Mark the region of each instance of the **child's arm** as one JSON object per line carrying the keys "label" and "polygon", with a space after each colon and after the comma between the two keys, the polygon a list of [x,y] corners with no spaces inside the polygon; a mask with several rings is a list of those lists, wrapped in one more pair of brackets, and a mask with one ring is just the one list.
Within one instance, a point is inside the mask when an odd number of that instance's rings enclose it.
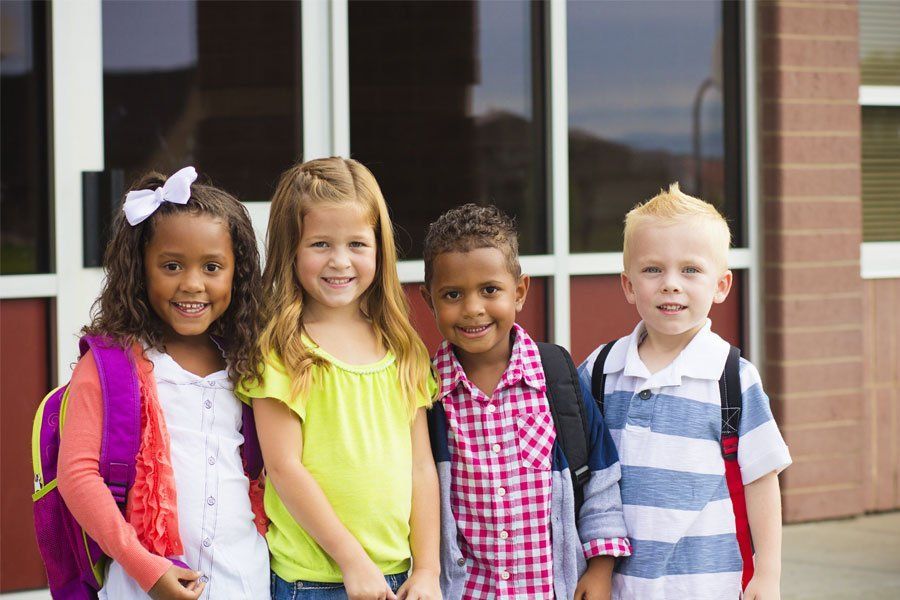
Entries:
{"label": "child's arm", "polygon": [[781,504],[779,484],[777,474],[773,471],[745,486],[745,497],[751,533],[755,550],[754,563],[755,572],[744,593],[745,600],[776,600],[780,598],[781,554],[782,531],[781,526]]}
{"label": "child's arm", "polygon": [[345,587],[350,598],[382,598],[395,599],[380,570],[368,556],[362,546],[339,519],[318,483],[301,462],[303,446],[301,422],[286,404],[273,398],[256,398],[253,402],[254,415],[267,475],[283,503],[293,518],[337,563],[343,574]]}
{"label": "child's arm", "polygon": [[155,555],[142,546],[133,527],[126,522],[99,472],[99,461],[103,420],[103,403],[95,361],[89,352],[77,365],[70,384],[68,405],[59,455],[58,476],[59,491],[76,520],[99,545],[104,553],[120,564],[128,575],[133,578],[144,591],[155,592],[154,598],[171,598],[196,599],[202,593],[204,585],[184,587],[177,580],[196,581],[202,574],[176,567],[167,558]]}
{"label": "child's arm", "polygon": [[588,466],[590,470],[590,476],[584,487],[584,502],[576,521],[588,567],[577,586],[575,596],[576,600],[606,600],[610,597],[612,573],[616,557],[631,555],[631,544],[627,537],[619,485],[621,474],[616,448],[591,392],[591,372],[593,364],[589,359],[578,368],[579,382],[581,388],[589,429],[591,433]]}
{"label": "child's arm", "polygon": [[418,408],[412,429],[413,470],[412,479],[412,509],[410,523],[410,541],[413,560],[413,568],[411,576],[401,588],[398,594],[399,600],[428,600],[441,598],[439,583],[440,568],[439,557],[440,525],[439,490],[437,474],[431,450],[425,408]]}

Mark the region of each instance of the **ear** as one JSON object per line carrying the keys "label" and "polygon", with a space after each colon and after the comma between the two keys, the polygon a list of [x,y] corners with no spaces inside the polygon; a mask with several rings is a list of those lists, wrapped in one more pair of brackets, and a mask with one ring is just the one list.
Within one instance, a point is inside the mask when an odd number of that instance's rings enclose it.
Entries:
{"label": "ear", "polygon": [[429,289],[423,284],[419,286],[419,291],[422,297],[432,314],[435,315],[435,309],[433,304],[433,300]]}
{"label": "ear", "polygon": [[636,299],[634,291],[632,282],[629,277],[627,273],[623,271],[621,274],[621,283],[624,294],[626,299],[628,303],[633,305],[636,304]]}
{"label": "ear", "polygon": [[515,300],[516,312],[519,313],[523,308],[527,295],[530,284],[530,277],[527,275],[521,275],[518,280],[515,289]]}
{"label": "ear", "polygon": [[727,269],[718,279],[716,283],[716,290],[712,301],[717,304],[724,302],[729,293],[733,283],[733,272]]}

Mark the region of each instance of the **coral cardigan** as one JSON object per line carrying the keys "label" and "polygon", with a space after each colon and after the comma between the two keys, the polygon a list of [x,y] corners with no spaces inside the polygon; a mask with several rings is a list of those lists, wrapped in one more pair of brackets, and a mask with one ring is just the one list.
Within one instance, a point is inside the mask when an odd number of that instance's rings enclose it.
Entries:
{"label": "coral cardigan", "polygon": [[183,553],[178,527],[176,491],[169,450],[169,437],[157,395],[151,362],[144,357],[139,345],[134,345],[132,351],[138,370],[142,403],[141,418],[141,444],[136,460],[136,479],[129,492],[124,518],[99,472],[103,408],[99,377],[93,356],[89,351],[76,365],[69,387],[69,396],[59,457],[58,484],[60,492],[72,514],[105,553],[119,563],[144,591],[148,591],[173,564],[166,556],[177,556]]}

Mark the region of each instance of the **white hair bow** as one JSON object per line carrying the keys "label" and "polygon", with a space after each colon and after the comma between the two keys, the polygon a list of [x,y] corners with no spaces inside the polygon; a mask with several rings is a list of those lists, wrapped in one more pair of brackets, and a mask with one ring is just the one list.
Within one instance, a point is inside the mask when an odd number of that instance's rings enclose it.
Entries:
{"label": "white hair bow", "polygon": [[134,226],[142,222],[155,212],[163,202],[170,202],[178,204],[186,204],[190,197],[190,187],[197,177],[197,173],[194,167],[188,166],[171,175],[162,186],[156,189],[146,189],[130,191],[126,194],[123,210],[130,225]]}

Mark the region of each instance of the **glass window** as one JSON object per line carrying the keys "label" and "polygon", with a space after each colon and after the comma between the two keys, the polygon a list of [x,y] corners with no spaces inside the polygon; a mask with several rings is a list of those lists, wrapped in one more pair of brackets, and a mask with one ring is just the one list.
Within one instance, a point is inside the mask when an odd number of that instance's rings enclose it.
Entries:
{"label": "glass window", "polygon": [[493,203],[518,218],[522,253],[531,254],[547,251],[543,40],[544,4],[519,0],[504,2],[385,2],[351,1],[349,8],[351,154],[374,172],[390,205],[398,227],[398,243],[407,258],[420,257],[426,226],[448,208],[468,202]]}
{"label": "glass window", "polygon": [[568,2],[567,7],[568,48],[570,243],[572,252],[621,251],[622,218],[633,205],[652,196],[670,183],[679,180],[682,190],[714,204],[731,220],[736,245],[742,245],[741,188],[739,18],[740,3],[732,2],[686,1],[678,2],[656,1],[652,2]]}
{"label": "glass window", "polygon": [[862,110],[862,165],[863,236],[864,242],[900,241],[900,107],[886,107],[864,106]]}
{"label": "glass window", "polygon": [[861,0],[859,5],[860,23],[860,56],[862,85],[900,86],[900,3],[895,1],[875,0]]}
{"label": "glass window", "polygon": [[[103,1],[104,143],[107,173],[99,184],[101,197],[110,196],[115,207],[122,189],[147,170],[155,169],[167,175],[186,165],[195,165],[201,175],[244,201],[269,201],[279,174],[302,156],[301,8],[298,1],[141,1]],[[103,206],[96,213],[108,214]]]}
{"label": "glass window", "polygon": [[49,4],[42,2],[4,1],[0,5],[0,20],[2,27],[0,62],[0,91],[2,142],[0,165],[0,275],[39,273],[49,272],[51,263],[48,149],[48,58]]}

